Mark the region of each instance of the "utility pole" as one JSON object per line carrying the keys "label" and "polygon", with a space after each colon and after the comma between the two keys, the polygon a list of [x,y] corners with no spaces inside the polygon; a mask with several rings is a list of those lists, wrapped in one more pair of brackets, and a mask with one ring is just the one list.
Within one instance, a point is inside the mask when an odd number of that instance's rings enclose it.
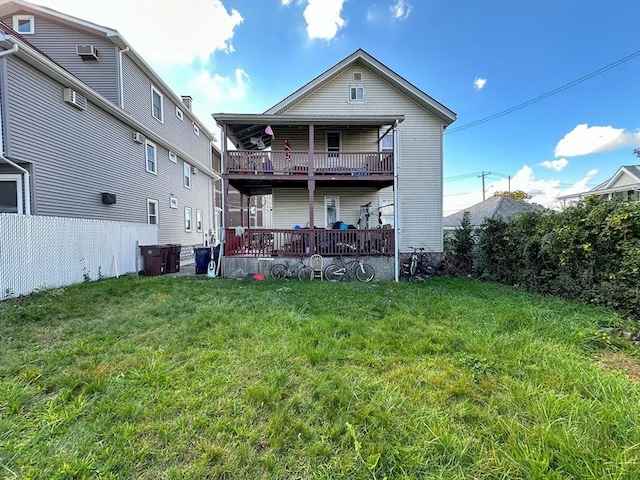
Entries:
{"label": "utility pole", "polygon": [[511,191],[510,183],[511,179],[511,175],[509,175],[508,178],[508,190],[510,194]]}
{"label": "utility pole", "polygon": [[482,185],[483,201],[485,201],[485,177],[491,174],[491,172],[483,172],[477,176],[482,178]]}

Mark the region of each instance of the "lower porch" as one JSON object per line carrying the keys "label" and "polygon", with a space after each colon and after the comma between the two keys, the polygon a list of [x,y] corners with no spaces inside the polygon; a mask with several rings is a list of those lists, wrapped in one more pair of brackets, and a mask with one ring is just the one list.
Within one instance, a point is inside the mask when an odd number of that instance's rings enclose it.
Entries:
{"label": "lower porch", "polygon": [[325,256],[339,256],[388,257],[394,255],[394,228],[356,229],[351,228],[341,229],[300,228],[288,229],[274,229],[237,227],[225,229],[224,244],[224,257],[249,257],[260,258],[284,256],[289,257],[306,257],[316,253]]}

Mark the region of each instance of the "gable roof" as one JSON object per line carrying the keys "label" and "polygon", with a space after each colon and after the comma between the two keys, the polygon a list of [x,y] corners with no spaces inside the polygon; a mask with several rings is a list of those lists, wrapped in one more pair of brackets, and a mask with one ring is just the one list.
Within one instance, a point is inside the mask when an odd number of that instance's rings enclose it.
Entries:
{"label": "gable roof", "polygon": [[[640,165],[629,165],[627,166],[621,166],[611,178],[590,190],[585,192],[581,192],[558,196],[557,199],[561,200],[586,197],[590,195],[601,195],[623,191],[631,190],[633,188],[640,189]],[[625,175],[629,176],[633,183],[620,186],[616,186],[617,181]]]}
{"label": "gable roof", "polygon": [[265,114],[281,114],[295,105],[330,81],[346,69],[355,64],[359,64],[370,70],[383,80],[439,119],[447,126],[456,120],[457,115],[452,111],[434,99],[380,62],[362,49],[358,49],[350,55],[266,111]]}
{"label": "gable roof", "polygon": [[471,218],[471,225],[475,226],[479,226],[488,218],[496,218],[501,217],[505,220],[517,214],[529,212],[539,212],[547,209],[539,205],[518,201],[512,199],[499,196],[493,196],[486,200],[443,218],[443,225],[444,229],[454,229],[459,227],[465,211],[470,212]]}
{"label": "gable roof", "polygon": [[[107,39],[123,50],[128,49],[127,54],[136,65],[158,85],[165,91],[175,104],[179,106],[183,105],[182,99],[164,82],[117,30],[106,27],[39,5],[23,0],[0,0],[0,15],[9,15],[25,11],[97,36]],[[199,126],[200,130],[212,139],[216,138],[196,116],[189,109],[184,108],[183,113]]]}

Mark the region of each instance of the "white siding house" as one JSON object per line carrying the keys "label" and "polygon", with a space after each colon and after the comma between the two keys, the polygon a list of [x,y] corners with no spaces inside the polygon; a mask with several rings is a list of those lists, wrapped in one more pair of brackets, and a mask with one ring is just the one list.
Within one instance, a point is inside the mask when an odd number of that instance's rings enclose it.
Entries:
{"label": "white siding house", "polygon": [[286,229],[300,229],[309,240],[283,249],[278,247],[287,240],[264,242],[264,232],[257,232],[261,239],[259,250],[251,241],[232,240],[225,247],[226,256],[308,254],[317,252],[318,229],[325,229],[330,240],[328,254],[341,254],[334,244],[344,244],[332,221],[337,220],[351,227],[348,238],[354,253],[371,256],[393,256],[396,260],[413,246],[423,246],[433,252],[442,252],[442,217],[443,131],[457,118],[454,113],[362,50],[358,50],[262,114],[251,115],[219,113],[213,115],[222,128],[223,134],[237,149],[223,152],[223,182],[249,196],[273,194],[273,226],[283,231],[274,232],[274,238],[289,234]]}

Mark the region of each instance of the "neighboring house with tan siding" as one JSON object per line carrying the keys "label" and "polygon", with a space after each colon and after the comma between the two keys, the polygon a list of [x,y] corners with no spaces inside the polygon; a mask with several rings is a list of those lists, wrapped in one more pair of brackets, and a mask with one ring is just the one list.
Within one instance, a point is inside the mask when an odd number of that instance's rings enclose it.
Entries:
{"label": "neighboring house with tan siding", "polygon": [[[363,50],[359,49],[262,114],[217,113],[213,115],[223,131],[223,147],[228,141],[237,148],[223,151],[223,192],[233,187],[248,197],[271,195],[273,229],[251,229],[240,239],[231,228],[227,229],[225,251],[226,257],[323,254],[328,256],[354,252],[371,257],[394,257],[397,272],[397,258],[411,252],[411,246],[423,246],[432,252],[442,252],[443,131],[456,119],[455,113],[394,72]],[[337,222],[345,223],[347,230],[338,229]]]}
{"label": "neighboring house with tan siding", "polygon": [[0,103],[2,126],[2,156],[0,160],[0,211],[16,213],[158,224],[159,242],[192,246],[211,242],[210,232],[215,232],[215,182],[221,180],[213,163],[217,150],[213,145],[214,137],[191,111],[191,98],[177,96],[117,31],[21,0],[0,0]]}

